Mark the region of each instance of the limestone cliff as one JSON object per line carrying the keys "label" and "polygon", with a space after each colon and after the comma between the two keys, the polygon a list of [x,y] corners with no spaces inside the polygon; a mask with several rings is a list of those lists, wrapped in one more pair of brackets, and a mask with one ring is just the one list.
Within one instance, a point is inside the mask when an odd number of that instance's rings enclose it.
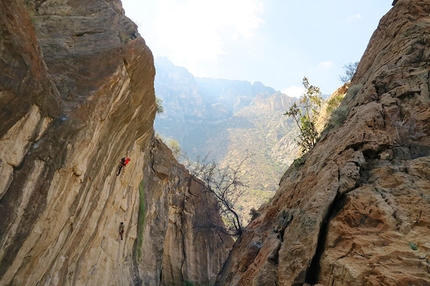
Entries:
{"label": "limestone cliff", "polygon": [[[155,111],[154,80],[155,71],[152,54],[138,33],[136,25],[126,18],[119,0],[60,1],[44,0],[9,0],[0,2],[0,271],[0,285],[140,285],[179,284],[186,280],[203,283],[213,280],[225,256],[225,247],[219,247],[220,236],[206,237],[204,232],[190,227],[204,206],[202,197],[193,198],[191,193],[200,189],[181,176],[175,177],[167,171],[152,173],[148,171],[159,158],[172,159],[161,154],[154,155],[152,143]],[[120,175],[116,176],[119,160],[125,156],[130,157],[131,161]],[[124,240],[119,239],[119,222],[125,222]],[[139,185],[145,186],[145,197],[139,196]],[[187,212],[182,220],[173,218],[182,212]],[[216,259],[208,261],[209,252]],[[147,213],[143,218],[143,205]]]}
{"label": "limestone cliff", "polygon": [[336,117],[339,121],[327,130],[314,148],[284,174],[279,189],[271,202],[259,209],[260,215],[248,225],[246,232],[236,243],[218,279],[218,285],[301,285],[305,283],[327,285],[430,285],[430,186],[430,98],[429,94],[430,14],[430,1],[399,0],[381,20],[369,43],[350,86],[348,93],[340,106],[342,114]]}
{"label": "limestone cliff", "polygon": [[[206,226],[201,226],[200,219],[209,215],[215,218],[220,216],[210,207],[214,202],[214,197],[209,195],[205,190],[201,182],[192,177],[185,168],[174,160],[171,151],[163,144],[155,139],[151,145],[148,162],[150,162],[145,169],[145,174],[141,189],[144,198],[144,226],[142,233],[141,252],[142,256],[139,263],[140,273],[146,273],[142,278],[145,285],[182,285],[182,282],[195,282],[199,285],[212,285],[233,244],[232,238]],[[223,222],[219,219],[216,225],[222,226]],[[153,284],[154,280],[158,284]]]}

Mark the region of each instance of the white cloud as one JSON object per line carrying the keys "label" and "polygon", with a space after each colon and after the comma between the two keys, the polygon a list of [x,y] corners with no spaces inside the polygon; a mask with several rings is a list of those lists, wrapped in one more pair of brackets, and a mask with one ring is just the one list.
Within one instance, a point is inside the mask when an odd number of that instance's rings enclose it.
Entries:
{"label": "white cloud", "polygon": [[325,69],[323,70],[329,69],[333,66],[333,62],[329,61],[322,61],[324,62],[320,62],[317,66],[317,69]]}
{"label": "white cloud", "polygon": [[286,88],[282,90],[282,94],[283,93],[289,96],[296,97],[298,98],[302,96],[305,91],[306,91],[304,87],[291,86],[291,87]]}
{"label": "white cloud", "polygon": [[216,62],[219,57],[226,53],[225,47],[226,41],[233,41],[239,39],[247,39],[252,38],[256,29],[262,24],[262,20],[259,15],[263,12],[263,7],[259,0],[221,0],[215,1],[187,0],[183,1],[163,0],[160,3],[160,10],[154,21],[154,33],[156,36],[156,45],[162,49],[176,65],[187,66],[194,74],[193,66],[201,65],[203,63],[210,64]]}
{"label": "white cloud", "polygon": [[359,14],[355,14],[357,15],[353,15],[347,18],[347,21],[348,23],[353,21],[356,20],[361,19],[361,15]]}

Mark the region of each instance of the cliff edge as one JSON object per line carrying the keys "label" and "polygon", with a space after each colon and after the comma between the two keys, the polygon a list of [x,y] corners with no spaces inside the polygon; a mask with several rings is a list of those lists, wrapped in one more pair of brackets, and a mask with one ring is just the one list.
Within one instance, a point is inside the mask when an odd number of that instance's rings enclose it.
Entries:
{"label": "cliff edge", "polygon": [[[155,114],[155,101],[153,87],[154,70],[152,55],[132,22],[125,17],[119,1],[71,1],[65,2],[43,1],[3,1],[0,5],[0,24],[2,28],[0,63],[2,72],[0,106],[2,105],[0,137],[1,171],[0,200],[0,285],[33,285],[40,283],[48,285],[121,284],[131,280],[138,280],[132,266],[132,251],[136,235],[138,196],[137,188],[143,175],[144,162],[142,158],[145,147],[153,136],[152,124]],[[132,158],[123,175],[116,176],[118,161],[125,156]],[[118,229],[120,222],[125,222],[125,239],[121,242]]]}
{"label": "cliff edge", "polygon": [[430,5],[428,1],[399,0],[381,20],[369,43],[350,86],[347,94],[331,123],[315,147],[307,154],[290,167],[281,180],[279,189],[271,202],[259,209],[260,215],[248,225],[246,232],[236,243],[218,279],[218,285],[301,285],[305,284],[338,285],[428,285],[430,281],[430,184],[430,134],[429,57]]}
{"label": "cliff edge", "polygon": [[[213,281],[226,255],[226,248],[219,246],[220,236],[209,237],[191,227],[174,229],[185,237],[181,244],[169,230],[180,223],[171,217],[179,208],[173,198],[190,196],[180,176],[175,181],[168,171],[162,175],[153,171],[154,162],[164,159],[172,164],[173,157],[163,153],[154,154],[153,123],[156,111],[154,88],[155,69],[152,54],[139,34],[136,25],[126,17],[119,0],[107,1],[96,0],[84,1],[26,1],[13,0],[0,2],[0,218],[0,285],[143,285],[188,281],[202,283]],[[182,210],[190,210],[181,222],[192,221],[204,208],[204,203],[196,196],[180,203]],[[130,163],[117,175],[121,157],[131,157]],[[218,259],[207,262],[208,252]],[[158,227],[164,229],[159,232],[145,232]],[[183,254],[173,256],[169,247]],[[124,234],[120,235],[120,222],[124,224]],[[198,247],[192,244],[204,241]]]}

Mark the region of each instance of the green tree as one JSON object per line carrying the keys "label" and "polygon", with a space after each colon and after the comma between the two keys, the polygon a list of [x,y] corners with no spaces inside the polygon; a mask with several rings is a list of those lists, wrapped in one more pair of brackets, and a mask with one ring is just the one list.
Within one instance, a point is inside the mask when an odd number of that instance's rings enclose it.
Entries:
{"label": "green tree", "polygon": [[283,114],[293,118],[300,131],[297,141],[300,146],[303,153],[304,153],[313,148],[317,141],[318,135],[316,128],[316,121],[324,101],[321,96],[320,88],[310,84],[308,79],[305,76],[303,79],[303,85],[306,90],[299,100],[299,104],[295,103]]}
{"label": "green tree", "polygon": [[159,114],[164,112],[164,109],[162,105],[162,99],[161,99],[157,97],[156,98],[156,113]]}

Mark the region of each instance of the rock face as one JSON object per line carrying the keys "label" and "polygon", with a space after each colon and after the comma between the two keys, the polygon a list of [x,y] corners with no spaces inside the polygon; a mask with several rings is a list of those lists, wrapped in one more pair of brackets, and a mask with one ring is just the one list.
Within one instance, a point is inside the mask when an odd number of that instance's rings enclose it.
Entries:
{"label": "rock face", "polygon": [[430,3],[426,1],[413,1],[399,0],[380,22],[359,65],[348,92],[340,107],[344,114],[335,118],[342,121],[332,125],[337,127],[325,131],[321,139],[312,150],[286,172],[280,183],[280,187],[272,201],[259,209],[260,215],[250,223],[245,234],[236,243],[218,279],[218,285],[301,285],[305,283],[328,285],[430,285],[430,183],[430,130],[429,61]]}
{"label": "rock face", "polygon": [[[143,175],[144,161],[139,159],[153,134],[152,125],[155,112],[153,89],[154,70],[151,53],[141,38],[131,39],[136,30],[135,25],[125,17],[117,2],[88,1],[81,3],[50,1],[28,1],[27,6],[21,1],[3,1],[0,14],[2,31],[1,44],[2,71],[1,88],[1,133],[0,150],[1,154],[0,249],[0,285],[36,285],[129,284],[138,277],[133,269],[132,251],[136,235],[138,199],[137,187]],[[119,158],[126,155],[133,159],[121,177],[115,176]],[[125,222],[125,240],[119,241],[118,228],[121,220]],[[129,37],[120,39],[121,32]],[[108,18],[113,19],[106,27]]]}
{"label": "rock face", "polygon": [[[152,54],[138,33],[136,25],[126,18],[119,0],[109,1],[27,1],[9,0],[0,3],[0,236],[0,285],[141,285],[143,280],[146,285],[181,283],[187,279],[193,282],[212,281],[226,255],[225,247],[217,247],[221,236],[205,237],[205,232],[190,228],[182,229],[178,221],[172,218],[176,211],[189,211],[182,222],[189,227],[204,206],[202,198],[188,198],[190,192],[199,189],[192,183],[187,190],[182,181],[175,183],[168,171],[156,171],[161,183],[154,183],[148,170],[163,154],[156,156],[151,153],[155,112],[154,79],[155,71]],[[158,203],[163,211],[155,215],[150,206],[155,207],[155,201],[143,201],[138,189],[143,179],[143,185],[149,182],[144,194],[149,198],[163,197],[163,201]],[[119,160],[125,156],[130,157],[131,161],[120,175],[116,176]],[[120,240],[119,229],[120,221],[125,223],[124,239]],[[142,209],[145,203],[148,217],[140,224]],[[146,264],[155,254],[157,259],[148,269]],[[166,235],[159,238],[157,232],[144,232],[154,228]],[[182,232],[184,238],[179,242],[174,234]],[[148,248],[161,240],[163,244],[154,246],[155,252]],[[208,263],[208,253],[217,258]],[[200,204],[194,207],[189,204],[196,202]],[[138,234],[144,235],[143,247],[141,238]]]}
{"label": "rock face", "polygon": [[214,197],[209,195],[199,181],[192,177],[184,167],[175,161],[171,152],[165,145],[156,140],[152,143],[149,155],[149,163],[145,169],[145,176],[141,188],[144,198],[144,210],[142,214],[145,222],[142,231],[141,251],[137,252],[142,254],[139,264],[140,273],[144,273],[142,279],[144,285],[181,285],[185,282],[191,282],[200,285],[213,285],[215,279],[233,244],[232,238],[200,223],[203,217],[209,215],[214,218],[219,218],[215,225],[223,226],[223,223],[216,212],[210,207],[214,202]]}

